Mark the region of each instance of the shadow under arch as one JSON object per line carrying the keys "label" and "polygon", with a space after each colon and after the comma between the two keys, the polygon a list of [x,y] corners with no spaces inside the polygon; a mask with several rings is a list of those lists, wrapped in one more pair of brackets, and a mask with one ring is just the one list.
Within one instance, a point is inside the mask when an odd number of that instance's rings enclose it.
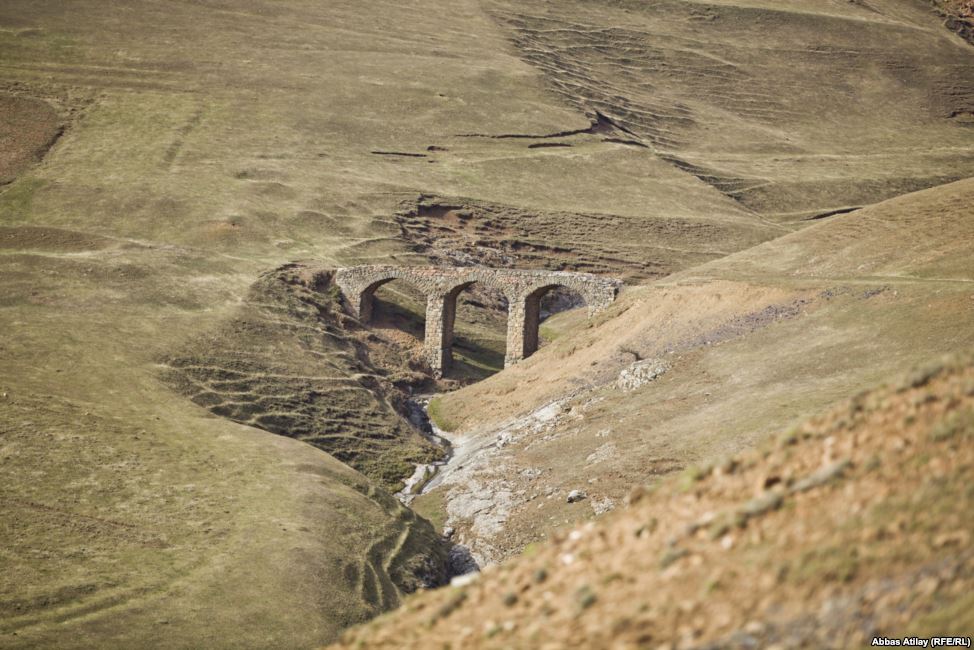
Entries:
{"label": "shadow under arch", "polygon": [[464,281],[454,286],[443,295],[442,332],[442,367],[445,374],[448,370],[454,379],[480,380],[502,370],[505,364],[506,324],[509,301],[508,296],[496,286],[478,279]]}
{"label": "shadow under arch", "polygon": [[[421,290],[407,280],[399,278],[388,278],[367,287],[363,293],[368,292],[367,296],[363,298],[360,319],[362,324],[378,329],[404,347],[412,348],[424,345],[427,326],[426,319],[426,308],[427,298]],[[402,334],[397,336],[394,331]]]}
{"label": "shadow under arch", "polygon": [[508,349],[506,354],[507,366],[534,355],[541,346],[541,323],[550,316],[560,312],[584,306],[591,310],[592,298],[576,288],[555,281],[538,287],[526,294],[519,304],[513,303],[515,310],[523,310],[522,314],[509,314],[508,323]]}

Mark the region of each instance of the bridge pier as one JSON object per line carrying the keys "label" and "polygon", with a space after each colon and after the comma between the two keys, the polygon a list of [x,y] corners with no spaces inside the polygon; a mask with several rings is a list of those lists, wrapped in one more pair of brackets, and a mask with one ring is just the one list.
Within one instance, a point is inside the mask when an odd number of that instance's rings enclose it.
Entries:
{"label": "bridge pier", "polygon": [[370,291],[367,289],[353,299],[349,300],[350,305],[353,312],[362,323],[368,323],[371,319],[373,310],[374,298],[374,290]]}
{"label": "bridge pier", "polygon": [[541,295],[532,294],[521,296],[509,301],[506,350],[505,357],[505,369],[523,360],[538,350],[539,340],[540,316],[540,301]]}
{"label": "bridge pier", "polygon": [[456,309],[456,294],[451,299],[450,295],[432,294],[427,296],[425,328],[424,355],[435,376],[440,377],[445,373],[449,371],[452,365],[452,357],[453,333]]}

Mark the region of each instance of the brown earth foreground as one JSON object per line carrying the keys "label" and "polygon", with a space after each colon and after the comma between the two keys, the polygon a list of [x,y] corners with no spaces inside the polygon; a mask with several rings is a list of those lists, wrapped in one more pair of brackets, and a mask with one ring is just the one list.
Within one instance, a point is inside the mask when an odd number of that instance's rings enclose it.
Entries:
{"label": "brown earth foreground", "polygon": [[862,394],[830,412],[785,432],[758,449],[685,472],[654,489],[636,489],[629,498],[630,505],[609,518],[558,535],[542,546],[528,548],[520,558],[489,568],[474,583],[410,597],[401,609],[346,634],[337,647],[368,648],[638,648],[851,647],[868,643],[873,635],[967,635],[974,626],[974,526],[968,517],[974,506],[974,362],[970,356],[913,372],[886,388]]}

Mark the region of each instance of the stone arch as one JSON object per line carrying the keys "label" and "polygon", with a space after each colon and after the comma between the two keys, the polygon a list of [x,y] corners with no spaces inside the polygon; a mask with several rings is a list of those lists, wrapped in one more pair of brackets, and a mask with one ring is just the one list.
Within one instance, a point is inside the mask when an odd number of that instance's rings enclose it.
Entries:
{"label": "stone arch", "polygon": [[440,289],[428,297],[427,314],[427,356],[432,368],[440,374],[449,371],[453,364],[453,352],[455,341],[456,319],[460,294],[476,285],[502,294],[510,309],[514,295],[510,287],[503,283],[497,273],[489,269],[475,269],[456,269],[456,273],[447,277]]}
{"label": "stone arch", "polygon": [[507,346],[505,357],[505,366],[510,366],[530,356],[538,350],[541,318],[541,300],[551,290],[561,287],[568,289],[581,296],[591,315],[604,298],[587,287],[571,281],[554,281],[534,286],[529,286],[509,307]]}
{"label": "stone arch", "polygon": [[429,295],[430,289],[425,283],[417,282],[407,268],[384,266],[373,267],[352,267],[339,270],[336,274],[336,283],[343,293],[352,313],[356,316],[363,325],[368,324],[373,312],[375,292],[382,286],[396,280],[400,280],[410,285],[425,295]]}

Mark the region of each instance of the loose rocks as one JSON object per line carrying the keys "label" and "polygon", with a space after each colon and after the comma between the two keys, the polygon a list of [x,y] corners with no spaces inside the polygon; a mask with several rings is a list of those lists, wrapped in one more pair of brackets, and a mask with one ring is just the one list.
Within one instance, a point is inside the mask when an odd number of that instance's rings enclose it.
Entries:
{"label": "loose rocks", "polygon": [[587,494],[583,491],[579,490],[573,490],[568,493],[567,499],[567,503],[574,503],[583,500],[587,498]]}
{"label": "loose rocks", "polygon": [[640,361],[634,363],[622,370],[617,381],[618,388],[624,391],[631,391],[658,378],[666,372],[667,368],[666,364],[661,361],[653,359],[649,359]]}

